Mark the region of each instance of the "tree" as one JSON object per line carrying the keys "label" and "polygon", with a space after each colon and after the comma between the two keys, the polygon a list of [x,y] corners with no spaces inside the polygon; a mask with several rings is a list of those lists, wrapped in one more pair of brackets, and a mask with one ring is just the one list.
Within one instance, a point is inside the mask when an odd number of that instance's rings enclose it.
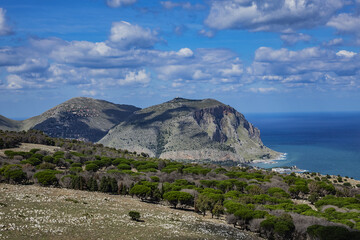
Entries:
{"label": "tree", "polygon": [[175,208],[179,203],[182,205],[191,205],[193,202],[193,197],[191,194],[184,192],[175,191],[171,191],[166,193],[165,193],[163,197],[166,200]]}
{"label": "tree", "polygon": [[143,202],[151,193],[151,188],[150,188],[146,186],[138,184],[131,188],[131,189],[129,193],[133,196],[134,195],[141,199]]}
{"label": "tree", "polygon": [[219,216],[224,213],[224,208],[220,201],[218,201],[214,206],[214,208],[212,210],[212,215],[216,216],[217,218],[221,217]]}
{"label": "tree", "polygon": [[135,221],[139,221],[140,217],[140,213],[136,211],[131,211],[128,213],[132,220]]}

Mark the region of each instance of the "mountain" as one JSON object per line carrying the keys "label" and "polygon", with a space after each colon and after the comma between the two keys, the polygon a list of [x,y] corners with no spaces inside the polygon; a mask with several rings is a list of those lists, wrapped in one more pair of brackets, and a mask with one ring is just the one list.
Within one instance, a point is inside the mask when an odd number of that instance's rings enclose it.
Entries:
{"label": "mountain", "polygon": [[278,156],[278,153],[264,146],[260,138],[260,131],[247,121],[243,115],[235,110],[234,108],[212,99],[198,100],[192,100],[180,98],[176,98],[162,104],[153,106],[134,112],[129,118],[110,130],[108,134],[98,142],[106,146],[127,149],[131,151],[142,152],[149,154],[150,156],[177,160],[201,160],[224,161],[228,160],[240,162],[245,162],[252,159],[267,158],[272,158]]}
{"label": "mountain", "polygon": [[[42,131],[52,137],[71,138],[95,142],[99,140],[106,135],[110,128],[115,126],[123,121],[135,111],[141,109],[134,106],[128,105],[121,105],[115,104],[102,100],[98,100],[90,98],[78,97],[69,100],[49,110],[38,116],[33,117],[20,122],[16,121],[14,123],[6,119],[3,121],[9,126],[17,126],[11,130],[22,130],[37,129]],[[0,129],[6,130],[4,126],[7,126],[1,122],[0,125]]]}
{"label": "mountain", "polygon": [[15,131],[20,128],[21,122],[9,119],[1,115],[0,116],[0,129],[3,130],[11,131]]}

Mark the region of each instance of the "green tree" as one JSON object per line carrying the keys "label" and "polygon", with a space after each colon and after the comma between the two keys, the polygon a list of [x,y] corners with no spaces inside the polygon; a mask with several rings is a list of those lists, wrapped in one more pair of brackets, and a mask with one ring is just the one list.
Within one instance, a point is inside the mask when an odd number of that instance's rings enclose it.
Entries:
{"label": "green tree", "polygon": [[194,199],[192,195],[188,193],[184,192],[175,191],[171,191],[166,193],[163,195],[163,198],[169,202],[175,208],[176,208],[178,204],[184,205],[187,206],[192,205]]}
{"label": "green tree", "polygon": [[148,197],[150,196],[151,192],[151,188],[148,187],[143,185],[138,185],[138,184],[131,188],[129,193],[133,196],[134,195],[141,199],[143,201]]}

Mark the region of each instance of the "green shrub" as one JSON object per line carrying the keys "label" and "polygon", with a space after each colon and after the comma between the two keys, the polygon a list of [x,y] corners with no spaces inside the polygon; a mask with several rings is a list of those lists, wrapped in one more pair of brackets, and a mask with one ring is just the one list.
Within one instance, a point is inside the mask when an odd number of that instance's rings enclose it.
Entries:
{"label": "green shrub", "polygon": [[140,213],[136,211],[131,211],[127,214],[131,217],[131,220],[135,221],[139,221],[140,217]]}
{"label": "green shrub", "polygon": [[39,169],[55,169],[56,165],[53,164],[48,162],[44,162],[38,165],[37,166],[36,168]]}
{"label": "green shrub", "polygon": [[72,162],[71,167],[82,167],[82,164],[78,162],[74,163],[73,164]]}
{"label": "green shrub", "polygon": [[7,181],[13,181],[17,183],[21,183],[27,180],[26,173],[22,171],[22,169],[21,165],[6,165],[0,169],[0,175],[3,175]]}
{"label": "green shrub", "polygon": [[51,163],[53,163],[54,159],[53,157],[48,155],[49,156],[44,156],[43,159],[43,161]]}
{"label": "green shrub", "polygon": [[151,176],[150,179],[154,182],[159,182],[160,180],[160,178],[156,176]]}
{"label": "green shrub", "polygon": [[121,163],[116,167],[120,170],[131,170],[131,166],[127,164],[123,163]]}
{"label": "green shrub", "polygon": [[91,171],[96,172],[99,168],[100,167],[96,164],[94,163],[90,163],[88,164],[87,164],[85,168],[87,172],[88,171]]}
{"label": "green shrub", "polygon": [[36,178],[41,185],[46,186],[53,185],[57,185],[58,183],[58,181],[55,175],[61,173],[60,171],[52,170],[49,169],[45,170],[38,172],[34,174],[34,178]]}
{"label": "green shrub", "polygon": [[343,227],[337,226],[329,226],[313,225],[307,228],[307,232],[311,237],[316,238],[320,240],[345,240],[356,239],[360,239],[360,232],[357,231],[351,232],[347,229]]}
{"label": "green shrub", "polygon": [[73,173],[78,173],[83,171],[82,167],[72,167],[68,170]]}

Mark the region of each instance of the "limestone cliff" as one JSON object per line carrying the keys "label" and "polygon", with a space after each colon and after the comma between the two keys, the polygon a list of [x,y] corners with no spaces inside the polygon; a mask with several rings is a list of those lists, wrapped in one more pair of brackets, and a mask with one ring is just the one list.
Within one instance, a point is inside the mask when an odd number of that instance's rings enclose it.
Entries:
{"label": "limestone cliff", "polygon": [[151,156],[177,160],[200,160],[223,161],[230,160],[238,162],[244,162],[254,159],[273,157],[279,154],[264,146],[260,138],[260,131],[247,121],[244,116],[233,108],[229,106],[212,99],[198,100],[191,100],[180,98],[176,98],[168,102],[140,110],[136,112],[126,120],[110,130],[108,134],[102,139],[99,142],[107,146],[126,149],[132,151],[143,152],[147,153]]}

